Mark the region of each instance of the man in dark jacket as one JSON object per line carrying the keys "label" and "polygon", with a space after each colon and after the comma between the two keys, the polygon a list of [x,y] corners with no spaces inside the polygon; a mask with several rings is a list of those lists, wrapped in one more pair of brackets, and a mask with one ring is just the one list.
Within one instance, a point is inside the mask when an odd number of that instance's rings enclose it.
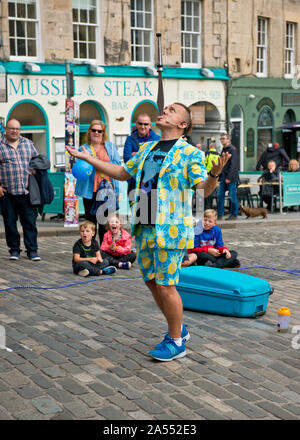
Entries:
{"label": "man in dark jacket", "polygon": [[220,139],[223,147],[222,154],[227,152],[231,154],[231,157],[223,169],[220,177],[218,193],[218,205],[217,210],[219,219],[222,219],[223,213],[224,211],[225,193],[228,190],[231,203],[231,212],[229,216],[226,220],[236,220],[238,215],[238,205],[237,188],[239,176],[238,171],[238,157],[236,148],[231,144],[231,136],[227,134],[222,134]]}
{"label": "man in dark jacket", "polygon": [[[127,137],[124,145],[123,156],[124,163],[131,159],[136,154],[139,149],[140,144],[151,141],[158,140],[160,139],[160,136],[155,133],[151,128],[152,124],[150,116],[146,113],[144,113],[139,115],[137,119],[136,124],[137,129],[134,130],[131,135]],[[131,195],[130,200],[134,200],[134,195],[130,192],[135,189],[135,180],[132,178],[128,180],[128,195],[131,194]]]}
{"label": "man in dark jacket", "polygon": [[274,142],[273,145],[269,144],[268,148],[264,151],[258,161],[256,166],[256,170],[259,171],[262,165],[264,171],[268,168],[268,162],[271,160],[275,161],[277,166],[287,170],[288,168],[289,161],[289,157],[284,149],[280,148],[280,146],[278,142]]}

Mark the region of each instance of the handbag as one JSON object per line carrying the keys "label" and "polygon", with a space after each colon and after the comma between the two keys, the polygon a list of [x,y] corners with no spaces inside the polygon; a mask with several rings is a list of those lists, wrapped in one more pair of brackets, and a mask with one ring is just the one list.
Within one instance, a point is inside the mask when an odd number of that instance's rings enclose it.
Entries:
{"label": "handbag", "polygon": [[[113,213],[119,210],[119,204],[117,199],[117,195],[113,188],[111,183],[106,179],[102,179],[97,189],[96,196],[95,200],[91,208],[90,213],[91,214],[97,217],[98,223],[103,224],[105,219],[107,219],[108,215]],[[100,218],[100,222],[98,218]]]}

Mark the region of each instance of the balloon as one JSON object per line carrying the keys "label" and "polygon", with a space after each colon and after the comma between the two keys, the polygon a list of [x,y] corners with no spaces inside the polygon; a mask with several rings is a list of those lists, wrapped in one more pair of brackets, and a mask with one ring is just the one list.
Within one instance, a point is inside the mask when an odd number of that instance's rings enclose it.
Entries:
{"label": "balloon", "polygon": [[74,177],[78,180],[87,180],[92,173],[93,171],[93,166],[87,162],[79,159],[78,161],[77,159],[72,169],[72,173]]}

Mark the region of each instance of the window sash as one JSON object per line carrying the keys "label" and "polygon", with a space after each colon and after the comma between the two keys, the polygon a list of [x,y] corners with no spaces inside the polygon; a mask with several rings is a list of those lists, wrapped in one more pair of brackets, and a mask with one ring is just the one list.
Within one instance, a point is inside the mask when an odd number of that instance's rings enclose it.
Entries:
{"label": "window sash", "polygon": [[268,39],[267,41],[268,35],[268,24],[267,19],[258,17],[257,28],[257,74],[264,76],[266,76],[267,72],[267,49]]}
{"label": "window sash", "polygon": [[[35,0],[8,0],[9,12],[8,16],[9,26],[10,59],[14,59],[23,58],[36,60],[39,54],[39,31],[38,10],[38,2]],[[18,14],[22,11],[23,16],[19,18]],[[29,16],[34,14],[35,18]]]}
{"label": "window sash", "polygon": [[293,23],[287,22],[286,25],[285,47],[285,59],[284,63],[285,75],[289,76],[293,76],[294,72],[294,68],[295,46],[295,24]]}
{"label": "window sash", "polygon": [[98,17],[97,4],[95,0],[72,0],[73,26],[73,38],[74,58],[77,59],[94,60],[98,58],[97,48],[98,32],[99,34]]}
{"label": "window sash", "polygon": [[140,64],[153,64],[153,0],[131,0],[131,58],[133,63]]}
{"label": "window sash", "polygon": [[181,60],[182,64],[186,64],[192,66],[199,66],[201,63],[201,1],[197,0],[183,0],[181,3]]}

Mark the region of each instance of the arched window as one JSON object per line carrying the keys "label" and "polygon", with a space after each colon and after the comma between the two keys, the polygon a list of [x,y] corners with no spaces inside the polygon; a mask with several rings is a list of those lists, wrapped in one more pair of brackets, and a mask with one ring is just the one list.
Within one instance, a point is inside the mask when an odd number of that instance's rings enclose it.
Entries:
{"label": "arched window", "polygon": [[49,133],[48,120],[45,112],[43,108],[37,103],[33,101],[29,100],[25,100],[17,103],[10,111],[7,118],[8,119],[16,118],[21,124],[21,135],[28,138],[32,140],[38,152],[47,155],[50,159],[49,144]]}
{"label": "arched window", "polygon": [[159,130],[155,129],[155,122],[159,113],[158,109],[157,104],[151,101],[143,101],[136,106],[132,114],[131,121],[131,132],[135,129],[136,125],[137,116],[143,113],[147,113],[150,117],[152,122],[152,129],[159,133]]}
{"label": "arched window", "polygon": [[294,111],[290,109],[286,111],[283,118],[283,125],[286,124],[291,123],[296,121],[296,116]]}
{"label": "arched window", "polygon": [[273,142],[273,127],[274,123],[273,114],[271,108],[266,106],[262,108],[262,109],[259,115],[257,125],[257,161],[261,155],[266,149],[268,146],[268,144]]}
{"label": "arched window", "polygon": [[97,102],[93,101],[86,101],[80,104],[79,116],[80,144],[81,146],[85,141],[85,136],[88,130],[88,128],[92,120],[99,120],[103,121],[106,127],[107,132],[107,127],[106,118],[103,110]]}
{"label": "arched window", "polygon": [[242,119],[243,115],[241,107],[239,105],[235,105],[232,110],[231,113],[231,119]]}
{"label": "arched window", "polygon": [[238,156],[239,170],[243,171],[243,113],[242,109],[240,105],[234,105],[231,112],[230,125],[230,133],[232,137],[231,142],[237,149]]}

